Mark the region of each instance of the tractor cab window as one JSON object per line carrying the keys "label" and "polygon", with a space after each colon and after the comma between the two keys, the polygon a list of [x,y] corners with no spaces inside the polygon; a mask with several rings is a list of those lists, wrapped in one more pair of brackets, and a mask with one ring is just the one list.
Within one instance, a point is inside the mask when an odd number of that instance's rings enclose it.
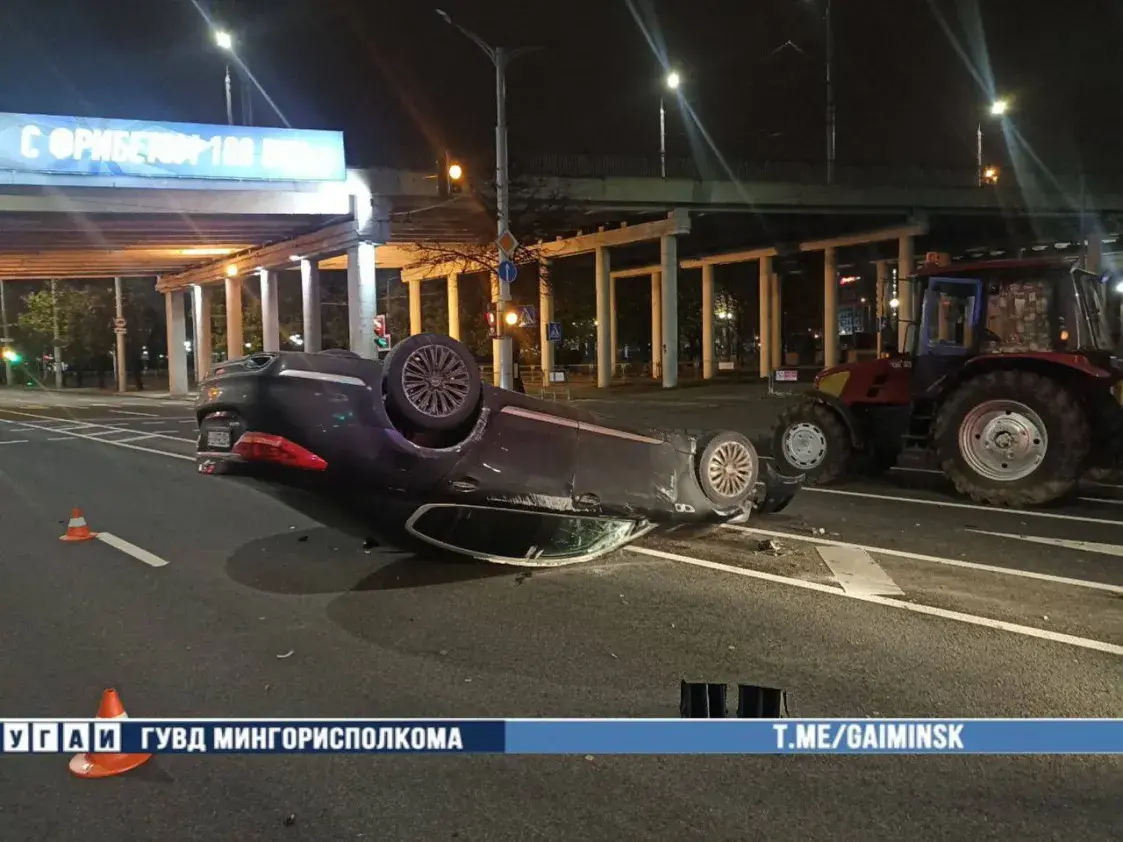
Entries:
{"label": "tractor cab window", "polygon": [[1061,283],[1061,328],[1060,335],[1063,347],[1074,352],[1092,350],[1111,351],[1113,347],[1110,324],[1107,314],[1107,296],[1109,284],[1117,281],[1111,273],[1101,275],[1074,268]]}
{"label": "tractor cab window", "polygon": [[988,293],[986,322],[981,341],[981,350],[985,353],[1017,353],[1048,352],[1054,350],[1053,334],[1054,330],[1050,315],[1053,310],[1054,285],[1044,278],[1027,277],[1014,281],[992,281]]}
{"label": "tractor cab window", "polygon": [[975,327],[980,296],[980,282],[972,279],[946,278],[932,278],[925,296],[921,327],[922,353],[938,355],[966,354],[975,344]]}

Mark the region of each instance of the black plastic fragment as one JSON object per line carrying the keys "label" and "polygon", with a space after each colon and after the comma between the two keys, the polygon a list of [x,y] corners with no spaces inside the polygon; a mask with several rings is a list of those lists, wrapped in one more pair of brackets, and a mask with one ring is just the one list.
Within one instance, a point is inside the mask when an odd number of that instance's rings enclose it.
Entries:
{"label": "black plastic fragment", "polygon": [[779,689],[749,685],[738,685],[738,697],[737,718],[764,718],[771,719],[784,717],[787,712],[787,703],[785,691]]}

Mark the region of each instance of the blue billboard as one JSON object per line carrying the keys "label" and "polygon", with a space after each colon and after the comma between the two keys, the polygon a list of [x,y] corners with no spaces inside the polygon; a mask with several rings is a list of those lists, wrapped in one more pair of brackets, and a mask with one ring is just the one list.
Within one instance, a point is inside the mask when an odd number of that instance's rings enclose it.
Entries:
{"label": "blue billboard", "polygon": [[0,113],[0,170],[35,173],[160,178],[188,178],[269,181],[343,181],[346,177],[343,134],[335,131],[305,130]]}

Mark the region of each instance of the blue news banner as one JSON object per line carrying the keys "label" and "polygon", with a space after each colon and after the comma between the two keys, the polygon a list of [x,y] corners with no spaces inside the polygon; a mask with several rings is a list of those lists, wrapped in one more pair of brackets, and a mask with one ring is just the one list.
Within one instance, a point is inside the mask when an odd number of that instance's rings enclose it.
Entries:
{"label": "blue news banner", "polygon": [[917,754],[1123,754],[1123,719],[539,719],[475,720],[169,719],[9,719],[0,721],[3,754],[82,753],[472,753],[530,755],[634,755]]}

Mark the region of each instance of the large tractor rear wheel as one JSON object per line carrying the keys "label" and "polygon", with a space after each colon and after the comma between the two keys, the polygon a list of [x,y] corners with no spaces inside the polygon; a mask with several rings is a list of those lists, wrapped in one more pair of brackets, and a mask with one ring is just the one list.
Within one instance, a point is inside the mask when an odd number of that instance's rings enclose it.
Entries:
{"label": "large tractor rear wheel", "polygon": [[1020,507],[1050,503],[1070,493],[1081,475],[1090,446],[1090,425],[1076,397],[1055,379],[1028,371],[1006,370],[981,375],[960,385],[943,404],[937,416],[935,430],[936,453],[943,471],[951,478],[958,490],[978,502],[997,506]]}
{"label": "large tractor rear wheel", "polygon": [[772,448],[773,459],[780,473],[790,476],[804,474],[807,486],[827,485],[843,476],[853,453],[852,443],[845,424],[835,411],[821,402],[808,400],[791,407],[781,415],[773,433]]}
{"label": "large tractor rear wheel", "polygon": [[1087,409],[1091,424],[1091,437],[1092,445],[1084,478],[1094,482],[1117,481],[1123,471],[1123,408],[1110,391],[1105,390],[1089,403]]}

